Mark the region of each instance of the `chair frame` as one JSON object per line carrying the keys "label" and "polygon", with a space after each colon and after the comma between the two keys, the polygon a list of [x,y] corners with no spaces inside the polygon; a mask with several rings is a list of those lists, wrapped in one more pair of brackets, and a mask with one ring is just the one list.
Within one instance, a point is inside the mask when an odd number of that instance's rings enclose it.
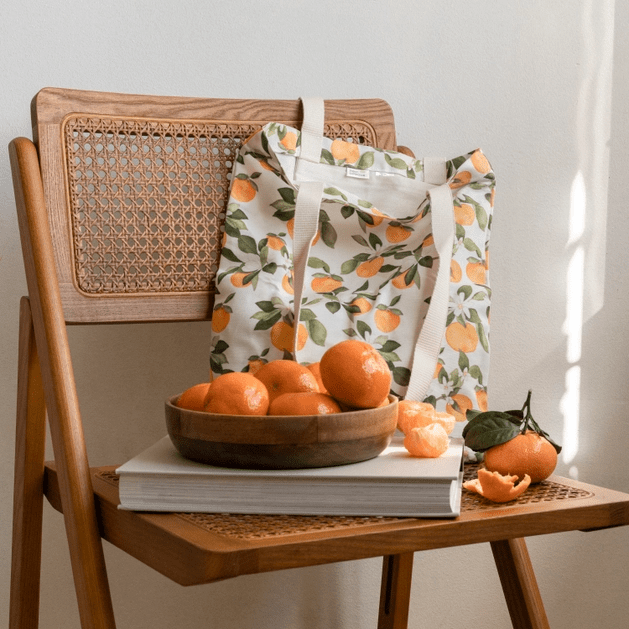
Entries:
{"label": "chair frame", "polygon": [[[67,324],[210,320],[213,300],[211,290],[156,293],[88,295],[80,286],[74,273],[68,206],[68,192],[61,131],[68,117],[111,116],[169,123],[212,120],[227,125],[247,120],[259,125],[275,119],[298,127],[300,115],[299,101],[262,101],[149,97],[45,88],[35,97],[32,108],[34,141],[16,137],[9,148],[29,296],[20,301],[17,418],[10,629],[34,629],[38,626],[43,497],[64,516],[81,623],[84,629],[114,629],[115,623],[102,546],[102,537],[183,585],[205,583],[245,574],[382,556],[383,562],[378,628],[399,629],[407,626],[413,557],[415,551],[484,542],[490,542],[514,629],[542,629],[549,626],[523,537],[572,530],[591,530],[629,524],[629,495],[553,476],[548,483],[574,495],[568,499],[512,504],[499,508],[488,506],[469,507],[456,520],[384,519],[318,531],[290,532],[272,537],[234,538],[206,530],[180,515],[118,511],[117,485],[110,477],[114,468],[89,468],[66,329]],[[384,149],[396,149],[393,115],[383,101],[326,101],[326,123],[356,120],[374,131],[370,141]],[[151,551],[153,542],[167,543],[179,560],[167,561]],[[46,415],[49,423],[55,462],[44,462]]]}

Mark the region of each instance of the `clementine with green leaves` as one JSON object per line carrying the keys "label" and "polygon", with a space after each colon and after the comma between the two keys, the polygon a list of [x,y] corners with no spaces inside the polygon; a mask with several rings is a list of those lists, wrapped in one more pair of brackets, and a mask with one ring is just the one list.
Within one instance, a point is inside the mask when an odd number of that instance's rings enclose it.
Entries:
{"label": "clementine with green leaves", "polygon": [[487,470],[504,475],[516,475],[521,481],[527,474],[533,483],[540,483],[553,473],[557,463],[557,456],[561,450],[561,446],[555,444],[547,433],[541,429],[531,414],[531,391],[529,391],[526,401],[522,409],[504,412],[492,411],[467,411],[468,422],[463,431],[466,446],[475,451],[484,453],[484,462]]}

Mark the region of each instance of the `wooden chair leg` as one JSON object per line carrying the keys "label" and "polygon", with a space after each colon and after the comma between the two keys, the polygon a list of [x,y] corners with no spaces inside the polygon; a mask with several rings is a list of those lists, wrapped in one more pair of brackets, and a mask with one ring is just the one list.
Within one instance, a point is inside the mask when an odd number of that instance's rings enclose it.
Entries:
{"label": "wooden chair leg", "polygon": [[408,624],[413,559],[414,552],[383,556],[383,564],[379,613],[378,629],[406,629]]}
{"label": "wooden chair leg", "polygon": [[521,538],[491,542],[491,546],[514,629],[550,629],[526,545],[525,540]]}
{"label": "wooden chair leg", "polygon": [[43,477],[45,450],[45,407],[41,376],[35,343],[29,300],[23,297],[20,306],[19,348],[16,441],[13,516],[13,533],[9,625],[10,629],[36,629],[38,625],[39,609],[41,546],[43,497]]}

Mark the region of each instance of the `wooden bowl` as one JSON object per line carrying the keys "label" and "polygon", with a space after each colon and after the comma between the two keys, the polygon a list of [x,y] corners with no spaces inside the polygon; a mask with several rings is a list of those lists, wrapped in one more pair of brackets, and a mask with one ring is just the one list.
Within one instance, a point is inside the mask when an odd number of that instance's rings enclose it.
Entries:
{"label": "wooden bowl", "polygon": [[376,457],[388,446],[397,424],[397,398],[389,395],[389,405],[378,408],[323,415],[293,416],[253,416],[225,415],[181,409],[175,405],[178,395],[165,402],[167,430],[172,442],[181,455],[192,460],[217,466],[256,469],[291,469],[333,466],[357,462]]}

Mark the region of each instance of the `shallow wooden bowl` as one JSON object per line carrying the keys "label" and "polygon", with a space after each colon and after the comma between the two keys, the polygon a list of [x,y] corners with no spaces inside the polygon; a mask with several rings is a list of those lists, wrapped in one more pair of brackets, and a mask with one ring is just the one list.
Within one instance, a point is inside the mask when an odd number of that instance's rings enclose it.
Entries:
{"label": "shallow wooden bowl", "polygon": [[390,396],[390,403],[385,407],[324,415],[292,416],[244,416],[207,413],[178,408],[175,404],[178,396],[174,396],[165,402],[167,430],[172,442],[181,455],[192,460],[217,466],[256,469],[291,469],[333,466],[357,462],[376,457],[387,447],[395,430],[397,421],[397,398]]}

